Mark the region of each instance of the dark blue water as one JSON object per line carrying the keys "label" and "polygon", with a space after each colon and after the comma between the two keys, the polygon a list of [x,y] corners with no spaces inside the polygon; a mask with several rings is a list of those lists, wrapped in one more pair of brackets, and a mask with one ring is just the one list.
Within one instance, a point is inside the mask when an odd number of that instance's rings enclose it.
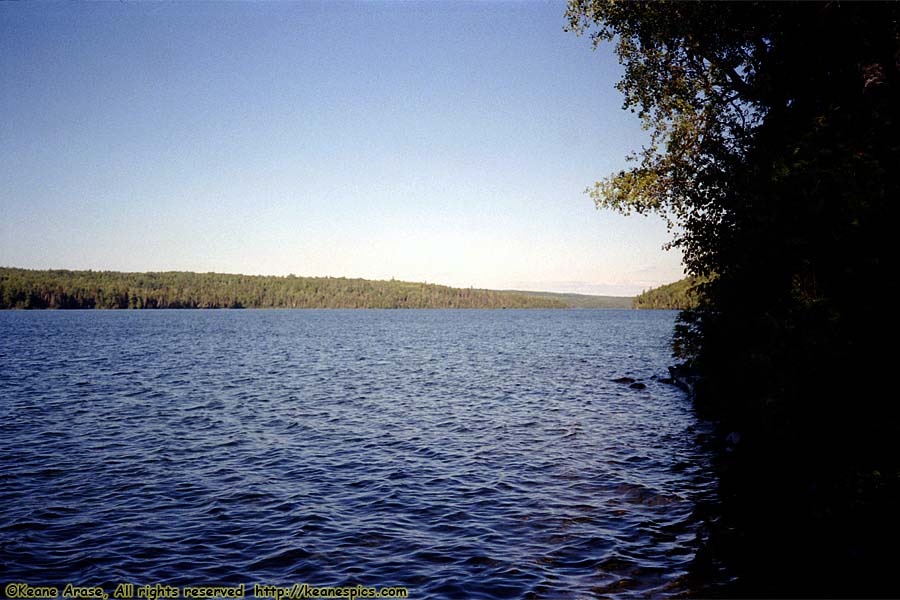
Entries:
{"label": "dark blue water", "polygon": [[[652,379],[666,374],[674,313],[662,311],[261,311],[90,311],[0,312],[0,583],[114,585],[120,582],[182,585],[251,583],[333,585],[406,586],[412,598],[560,598],[656,596],[685,593],[687,569],[699,545],[696,505],[714,492],[711,458],[694,443],[698,423],[683,392]],[[648,386],[640,391],[610,380],[631,375]]]}

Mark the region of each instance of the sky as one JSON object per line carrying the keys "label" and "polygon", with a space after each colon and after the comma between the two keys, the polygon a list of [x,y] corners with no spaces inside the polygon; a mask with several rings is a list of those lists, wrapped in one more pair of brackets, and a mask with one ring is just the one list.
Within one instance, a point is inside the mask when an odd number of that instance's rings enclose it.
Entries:
{"label": "sky", "polygon": [[565,2],[394,2],[102,3],[0,3],[0,266],[133,271],[185,271],[400,279],[467,287],[630,295],[683,277],[680,253],[661,249],[671,236],[660,218],[597,211],[585,188],[626,165],[625,157],[647,140],[636,115],[622,109],[622,97],[614,87],[622,71],[609,45],[593,51],[590,39],[564,31]]}

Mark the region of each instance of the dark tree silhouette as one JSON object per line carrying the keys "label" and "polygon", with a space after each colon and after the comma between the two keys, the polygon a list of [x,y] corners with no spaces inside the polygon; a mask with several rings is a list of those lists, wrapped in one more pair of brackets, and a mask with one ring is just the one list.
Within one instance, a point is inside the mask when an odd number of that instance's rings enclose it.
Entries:
{"label": "dark tree silhouette", "polygon": [[688,273],[708,279],[699,289],[697,309],[683,313],[676,334],[676,351],[699,376],[697,406],[718,419],[730,442],[722,493],[731,498],[736,535],[718,538],[736,557],[745,592],[755,595],[896,595],[885,544],[894,544],[898,529],[894,508],[900,496],[898,405],[889,391],[891,320],[874,289],[888,273],[900,162],[900,4],[835,2],[761,3],[613,2],[570,0],[569,29],[613,42],[626,71],[619,87],[652,133],[652,143],[633,157],[634,167],[605,179],[589,190],[599,206],[624,211],[658,211],[679,227],[673,244],[683,250]]}

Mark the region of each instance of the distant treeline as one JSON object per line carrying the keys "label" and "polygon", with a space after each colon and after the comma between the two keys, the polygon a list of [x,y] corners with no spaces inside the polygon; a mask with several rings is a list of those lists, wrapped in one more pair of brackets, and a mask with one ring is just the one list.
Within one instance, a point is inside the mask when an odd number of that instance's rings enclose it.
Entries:
{"label": "distant treeline", "polygon": [[695,277],[689,277],[679,281],[646,291],[634,298],[632,306],[636,309],[670,309],[685,310],[695,308],[697,304],[697,297],[694,287],[700,281]]}
{"label": "distant treeline", "polygon": [[559,300],[500,291],[455,288],[433,284],[324,277],[270,276],[253,276],[229,274],[183,272],[128,273],[105,271],[33,270],[0,267],[0,309],[152,309],[175,308],[566,308],[567,304]]}
{"label": "distant treeline", "polygon": [[509,290],[505,290],[514,293],[519,293],[532,296],[560,301],[570,308],[592,308],[615,309],[628,309],[632,308],[633,302],[633,297],[590,295],[584,294]]}

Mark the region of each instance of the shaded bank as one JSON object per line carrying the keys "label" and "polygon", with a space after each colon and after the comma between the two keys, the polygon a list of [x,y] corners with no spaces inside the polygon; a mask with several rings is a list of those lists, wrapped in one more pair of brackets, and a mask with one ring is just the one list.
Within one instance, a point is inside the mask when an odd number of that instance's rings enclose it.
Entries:
{"label": "shaded bank", "polygon": [[696,308],[683,314],[676,329],[675,352],[698,374],[695,405],[720,423],[723,514],[710,539],[710,552],[733,563],[738,578],[723,594],[758,596],[897,596],[899,587],[893,573],[898,527],[897,507],[900,484],[900,409],[884,379],[896,362],[885,347],[893,339],[890,319],[870,287],[885,277],[893,247],[900,152],[900,5],[893,3],[789,2],[776,3],[670,3],[570,0],[570,29],[615,44],[624,72],[619,85],[627,106],[639,113],[652,138],[628,168],[601,181],[589,191],[600,206],[627,212],[661,212],[675,228],[674,247],[681,248],[688,273],[709,278]]}

